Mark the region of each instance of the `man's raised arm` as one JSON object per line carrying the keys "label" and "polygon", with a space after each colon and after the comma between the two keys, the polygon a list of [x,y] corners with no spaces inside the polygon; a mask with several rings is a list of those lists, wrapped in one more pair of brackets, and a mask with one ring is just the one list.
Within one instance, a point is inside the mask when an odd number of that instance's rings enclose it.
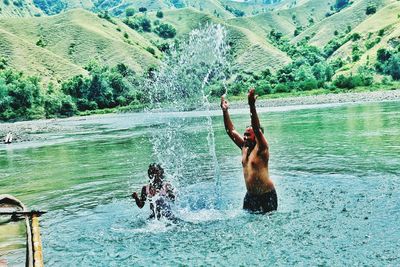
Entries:
{"label": "man's raised arm", "polygon": [[241,149],[242,149],[244,142],[242,136],[235,130],[228,111],[229,105],[228,101],[225,99],[225,95],[222,95],[221,100],[221,108],[223,112],[224,123],[226,131],[229,136],[237,146]]}
{"label": "man's raised arm", "polygon": [[258,116],[255,105],[255,102],[258,96],[255,95],[255,91],[254,88],[253,88],[249,90],[248,97],[248,103],[250,108],[251,122],[252,127],[260,150],[267,149],[268,145],[267,141],[265,137],[261,131],[260,124]]}

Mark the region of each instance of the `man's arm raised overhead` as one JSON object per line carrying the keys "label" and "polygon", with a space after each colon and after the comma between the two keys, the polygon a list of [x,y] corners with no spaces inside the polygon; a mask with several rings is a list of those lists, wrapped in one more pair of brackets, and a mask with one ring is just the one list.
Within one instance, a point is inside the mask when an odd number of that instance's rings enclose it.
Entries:
{"label": "man's arm raised overhead", "polygon": [[238,146],[241,150],[244,144],[244,141],[241,135],[236,131],[230,118],[229,111],[228,113],[229,104],[227,100],[225,99],[225,95],[221,95],[221,108],[223,112],[224,123],[226,131],[229,136],[237,146]]}
{"label": "man's arm raised overhead", "polygon": [[256,100],[258,96],[254,94],[256,93],[255,92],[254,88],[249,89],[248,98],[248,102],[250,109],[251,123],[257,142],[260,151],[269,149],[268,148],[268,144],[266,139],[264,135],[261,131],[260,123],[259,120],[255,105]]}

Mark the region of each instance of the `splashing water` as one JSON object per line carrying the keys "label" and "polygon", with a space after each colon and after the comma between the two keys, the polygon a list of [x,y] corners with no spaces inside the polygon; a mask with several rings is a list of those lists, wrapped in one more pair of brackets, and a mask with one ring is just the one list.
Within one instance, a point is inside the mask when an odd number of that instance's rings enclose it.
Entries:
{"label": "splashing water", "polygon": [[[166,170],[167,178],[183,193],[181,186],[195,184],[206,175],[214,178],[215,184],[215,198],[213,203],[209,198],[201,201],[203,208],[220,208],[220,168],[217,160],[215,148],[215,140],[210,111],[210,105],[209,98],[213,91],[227,92],[225,81],[229,67],[227,58],[228,46],[225,41],[226,37],[226,29],[220,25],[207,25],[207,26],[194,30],[189,35],[188,40],[171,49],[171,53],[167,55],[157,72],[153,73],[151,78],[147,80],[145,85],[150,101],[152,111],[164,111],[180,112],[192,110],[201,110],[205,111],[206,116],[199,121],[199,129],[187,129],[187,119],[183,116],[176,116],[172,119],[165,119],[165,113],[159,118],[163,118],[151,137],[154,156]],[[191,147],[202,145],[201,140],[196,140],[196,133],[207,128],[207,152],[203,155],[193,153]],[[199,157],[209,157],[208,165],[199,166]]]}

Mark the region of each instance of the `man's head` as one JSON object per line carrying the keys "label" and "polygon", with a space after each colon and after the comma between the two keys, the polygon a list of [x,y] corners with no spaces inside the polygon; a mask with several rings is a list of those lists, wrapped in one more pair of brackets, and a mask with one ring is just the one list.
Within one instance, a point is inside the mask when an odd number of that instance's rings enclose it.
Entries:
{"label": "man's head", "polygon": [[[256,137],[253,129],[252,126],[248,126],[245,131],[244,134],[243,141],[244,139],[244,145],[247,147],[251,147],[251,148],[255,146],[256,142]],[[263,133],[263,129],[264,128],[260,127],[261,132]]]}
{"label": "man's head", "polygon": [[148,171],[148,175],[151,182],[156,183],[161,183],[164,178],[164,170],[161,166],[160,164],[153,163],[149,165]]}

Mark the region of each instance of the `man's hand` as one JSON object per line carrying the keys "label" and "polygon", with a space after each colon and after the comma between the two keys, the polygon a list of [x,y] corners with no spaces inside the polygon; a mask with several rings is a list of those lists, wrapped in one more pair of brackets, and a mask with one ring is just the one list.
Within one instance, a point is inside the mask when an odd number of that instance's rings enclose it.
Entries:
{"label": "man's hand", "polygon": [[225,98],[225,94],[221,96],[221,105],[220,105],[222,110],[225,111],[227,111],[229,107],[229,103],[228,102]]}
{"label": "man's hand", "polygon": [[133,199],[137,200],[138,198],[138,194],[135,192],[133,192],[131,196],[132,196]]}
{"label": "man's hand", "polygon": [[249,90],[248,97],[248,104],[251,105],[255,105],[256,100],[258,96],[259,95],[255,95],[255,90],[256,89],[252,88]]}

